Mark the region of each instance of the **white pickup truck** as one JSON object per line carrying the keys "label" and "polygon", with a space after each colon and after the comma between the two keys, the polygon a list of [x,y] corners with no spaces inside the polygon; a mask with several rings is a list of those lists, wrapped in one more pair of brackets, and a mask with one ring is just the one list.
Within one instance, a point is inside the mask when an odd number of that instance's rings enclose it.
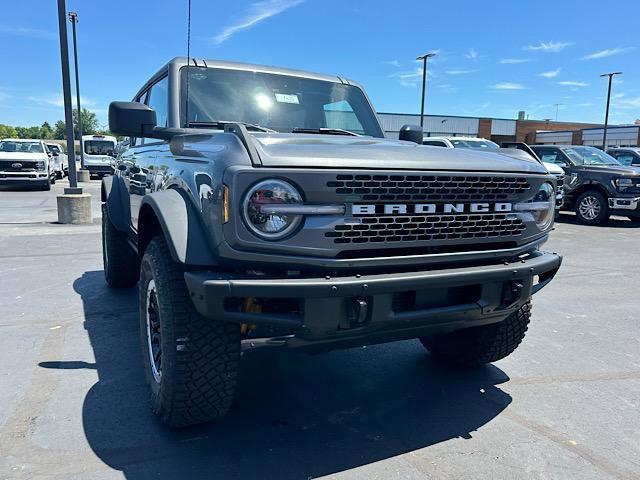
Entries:
{"label": "white pickup truck", "polygon": [[50,190],[55,181],[55,172],[51,154],[42,140],[34,139],[2,139],[0,143],[0,185],[19,186],[37,186],[44,190]]}
{"label": "white pickup truck", "polygon": [[49,151],[52,155],[52,162],[53,162],[56,179],[61,179],[68,174],[68,157],[63,151],[62,147],[56,143],[47,143],[46,145]]}

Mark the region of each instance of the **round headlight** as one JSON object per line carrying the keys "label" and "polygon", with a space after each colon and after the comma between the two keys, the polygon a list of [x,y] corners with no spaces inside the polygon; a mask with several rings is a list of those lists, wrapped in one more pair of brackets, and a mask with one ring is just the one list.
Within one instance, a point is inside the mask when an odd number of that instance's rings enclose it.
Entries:
{"label": "round headlight", "polygon": [[301,205],[303,202],[301,194],[290,184],[281,180],[272,179],[262,181],[250,188],[245,197],[243,205],[243,211],[245,222],[250,230],[259,237],[268,240],[280,240],[295,230],[302,220],[302,216],[298,215],[268,212],[263,211],[269,206]]}
{"label": "round headlight", "polygon": [[555,209],[555,192],[553,186],[548,183],[541,184],[541,186],[536,195],[532,201],[532,204],[537,204],[541,207],[538,209],[532,210],[533,217],[538,227],[542,230],[548,229],[554,221]]}

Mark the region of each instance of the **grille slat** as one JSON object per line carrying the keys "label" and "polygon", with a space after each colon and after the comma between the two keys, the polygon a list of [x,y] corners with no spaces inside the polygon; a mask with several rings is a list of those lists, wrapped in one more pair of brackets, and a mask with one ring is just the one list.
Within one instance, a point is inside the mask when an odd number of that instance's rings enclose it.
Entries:
{"label": "grille slat", "polygon": [[326,185],[334,190],[337,195],[364,195],[363,199],[373,201],[377,200],[390,201],[399,200],[408,201],[436,200],[447,201],[504,201],[513,200],[532,188],[526,178],[522,177],[468,176],[453,176],[381,175],[374,175],[370,177],[365,175],[337,175],[335,180],[328,181]]}
{"label": "grille slat", "polygon": [[375,218],[363,218],[361,224],[336,225],[333,231],[325,233],[326,237],[333,238],[335,243],[401,242],[440,240],[453,240],[495,237],[514,237],[520,235],[526,228],[521,220],[503,213],[493,214],[437,215],[430,215],[423,217],[414,217],[405,215],[391,216],[382,216]]}

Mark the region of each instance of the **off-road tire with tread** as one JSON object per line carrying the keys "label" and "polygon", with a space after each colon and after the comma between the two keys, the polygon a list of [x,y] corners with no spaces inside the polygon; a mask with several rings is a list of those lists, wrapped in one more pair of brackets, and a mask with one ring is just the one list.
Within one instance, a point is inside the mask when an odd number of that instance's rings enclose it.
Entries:
{"label": "off-road tire with tread", "polygon": [[[605,195],[596,190],[588,190],[584,192],[576,199],[574,209],[577,219],[582,223],[586,225],[599,225],[607,222],[610,216],[608,201]],[[595,198],[600,204],[600,212],[594,219],[590,219],[583,216],[580,212],[580,205],[584,198],[589,196]]]}
{"label": "off-road tire with tread", "polygon": [[140,259],[128,242],[125,234],[117,230],[109,218],[107,205],[102,203],[102,240],[103,262],[105,279],[108,285],[114,288],[129,288],[135,286],[138,281],[139,273]]}
{"label": "off-road tire with tread", "polygon": [[445,334],[440,334],[419,338],[423,345],[429,350],[433,357],[446,363],[461,367],[471,367],[493,362],[506,357],[516,349],[524,337],[527,330],[531,314],[531,304],[529,300],[518,310],[501,322],[487,325],[460,330]]}
{"label": "off-road tire with tread", "polygon": [[[151,389],[152,409],[166,425],[176,428],[212,421],[224,417],[232,406],[237,386],[241,349],[239,325],[205,318],[194,309],[184,278],[184,267],[173,260],[164,237],[155,236],[146,249],[141,262],[139,292],[141,342],[144,358],[146,376]],[[152,370],[147,336],[146,311],[147,291],[150,279],[154,279],[160,326],[162,353],[160,382],[156,381]]]}

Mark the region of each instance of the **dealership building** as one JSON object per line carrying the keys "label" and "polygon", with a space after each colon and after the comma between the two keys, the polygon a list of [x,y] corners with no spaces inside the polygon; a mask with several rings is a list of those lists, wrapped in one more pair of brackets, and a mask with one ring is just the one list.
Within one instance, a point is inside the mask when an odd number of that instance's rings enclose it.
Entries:
{"label": "dealership building", "polygon": [[[541,132],[568,132],[581,131],[585,129],[602,128],[602,124],[597,124],[573,122],[559,122],[548,120],[531,120],[525,119],[524,112],[520,112],[518,119],[476,117],[427,115],[424,116],[424,128],[425,136],[469,136],[487,138],[499,143],[503,141],[523,141],[529,143],[538,143],[537,135]],[[401,127],[407,124],[420,125],[420,114],[408,114],[379,112],[378,115],[387,138],[397,138]]]}

